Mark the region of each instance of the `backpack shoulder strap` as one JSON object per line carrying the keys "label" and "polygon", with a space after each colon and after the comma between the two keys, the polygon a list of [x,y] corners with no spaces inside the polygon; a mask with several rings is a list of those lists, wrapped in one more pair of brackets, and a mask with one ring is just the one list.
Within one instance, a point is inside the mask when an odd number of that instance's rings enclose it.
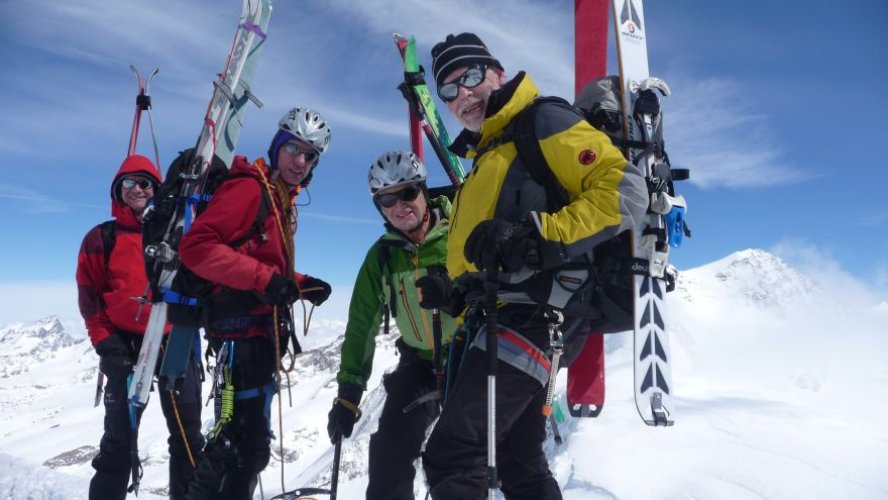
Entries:
{"label": "backpack shoulder strap", "polygon": [[383,303],[384,327],[384,333],[388,334],[390,330],[390,316],[397,316],[397,305],[396,292],[391,275],[384,271],[389,267],[390,247],[383,240],[381,236],[377,242],[378,251],[377,256],[380,269],[384,277],[384,286],[389,288],[389,303]]}
{"label": "backpack shoulder strap", "polygon": [[266,217],[271,209],[271,202],[267,190],[262,186],[260,181],[251,176],[243,175],[235,175],[227,177],[225,181],[237,178],[251,178],[255,179],[260,188],[261,200],[257,214],[251,226],[251,230],[246,234],[240,238],[231,243],[231,247],[236,248],[242,245],[257,235],[263,235],[263,224]]}
{"label": "backpack shoulder strap", "polygon": [[113,219],[104,222],[99,225],[102,239],[104,263],[106,269],[107,269],[110,257],[116,242],[116,221]]}
{"label": "backpack shoulder strap", "polygon": [[548,96],[538,98],[518,114],[511,123],[511,135],[516,147],[518,155],[524,165],[535,182],[546,190],[547,210],[551,212],[556,211],[568,203],[568,194],[552,171],[543,153],[538,140],[535,127],[537,113],[540,106],[546,104],[551,104],[573,108],[569,103],[560,97]]}

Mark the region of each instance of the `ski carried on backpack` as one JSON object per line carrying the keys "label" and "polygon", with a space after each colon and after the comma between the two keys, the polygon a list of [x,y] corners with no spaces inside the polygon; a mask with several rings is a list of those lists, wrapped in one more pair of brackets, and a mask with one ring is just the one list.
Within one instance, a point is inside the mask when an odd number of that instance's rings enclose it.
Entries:
{"label": "ski carried on backpack", "polygon": [[142,111],[147,112],[155,156],[155,165],[160,169],[160,160],[153,120],[151,99],[149,93],[149,86],[152,79],[158,72],[158,68],[154,68],[148,73],[147,77],[143,80],[139,72],[134,65],[128,66],[137,78],[138,92],[136,99],[136,106],[128,150],[128,156],[132,156],[135,152],[139,133]]}
{"label": "ski carried on backpack", "polygon": [[[414,36],[408,38],[395,33],[393,38],[403,59],[405,81],[398,87],[410,106],[412,117],[418,118],[422,128],[451,182],[455,186],[459,186],[465,178],[466,174],[458,157],[448,149],[451,141],[425,81],[423,68],[419,65]],[[414,152],[421,151],[421,142],[411,135],[411,140]],[[411,125],[411,131],[416,128]]]}
{"label": "ski carried on backpack", "polygon": [[[266,38],[266,32],[271,13],[271,0],[244,0],[240,19],[224,70],[214,84],[215,90],[207,109],[202,130],[189,165],[178,174],[181,180],[180,190],[171,208],[172,212],[160,243],[145,247],[146,269],[149,279],[151,312],[128,395],[131,408],[144,407],[147,403],[167,320],[168,303],[181,303],[181,298],[171,291],[171,286],[179,268],[178,245],[190,225],[193,206],[200,202],[205,175],[214,157],[220,158],[226,166],[230,165],[241,128],[248,101],[261,105],[249,90]],[[191,328],[183,332],[173,326],[174,335],[168,340],[168,350],[190,348],[194,332]],[[138,491],[141,467],[135,454],[130,491]],[[151,204],[146,210],[145,223],[162,208]]]}
{"label": "ski carried on backpack", "polygon": [[691,236],[683,219],[687,206],[683,197],[674,195],[673,181],[688,179],[688,171],[684,169],[671,169],[662,138],[662,119],[657,92],[665,96],[671,95],[670,88],[661,80],[649,76],[644,13],[641,0],[612,0],[620,68],[620,89],[622,93],[622,122],[625,154],[643,170],[649,189],[650,205],[644,218],[637,224],[633,235],[634,309],[634,390],[637,409],[646,424],[654,426],[674,425],[674,404],[667,316],[664,306],[666,292],[674,288],[676,272],[668,263],[670,247],[679,247],[684,235]]}
{"label": "ski carried on backpack", "polygon": [[[574,13],[575,37],[575,95],[579,95],[582,88],[592,81],[606,75],[607,51],[607,24],[609,13],[609,0],[575,0]],[[604,338],[602,334],[594,333],[587,335],[580,353],[568,368],[566,396],[569,414],[574,417],[597,417],[601,413],[605,399],[605,373]]]}

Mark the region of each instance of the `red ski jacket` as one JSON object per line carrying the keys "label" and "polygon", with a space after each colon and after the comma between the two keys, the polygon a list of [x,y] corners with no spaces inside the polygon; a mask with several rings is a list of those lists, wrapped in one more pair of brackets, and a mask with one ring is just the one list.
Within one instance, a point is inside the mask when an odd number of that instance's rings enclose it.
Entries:
{"label": "red ski jacket", "polygon": [[153,164],[145,156],[135,155],[126,158],[111,183],[111,213],[115,220],[114,226],[115,242],[106,262],[101,224],[91,229],[84,238],[79,252],[76,279],[78,287],[78,304],[93,346],[97,345],[114,333],[123,332],[140,335],[144,334],[150,312],[150,304],[141,305],[132,298],[142,296],[146,293],[147,280],[142,252],[142,244],[140,223],[129,207],[122,203],[115,194],[122,176],[138,173],[151,177],[159,184],[161,180]]}
{"label": "red ski jacket", "polygon": [[[217,288],[226,287],[233,290],[252,291],[262,295],[274,273],[286,275],[288,271],[288,252],[278,221],[285,226],[284,231],[290,239],[296,228],[287,228],[287,224],[295,224],[294,191],[284,200],[274,188],[269,194],[260,174],[260,168],[266,179],[271,174],[262,158],[250,164],[245,156],[236,156],[230,172],[232,177],[221,184],[204,212],[195,221],[180,243],[179,253],[182,263],[199,276],[215,284]],[[269,326],[264,324],[252,324],[236,331],[212,332],[225,337],[269,337]],[[255,225],[263,199],[270,194],[270,204],[266,215],[259,225],[261,230],[257,232]],[[252,317],[270,316],[274,310],[270,305],[260,304],[248,314]],[[307,276],[294,272],[294,277],[301,286]],[[250,238],[236,247],[231,245]]]}

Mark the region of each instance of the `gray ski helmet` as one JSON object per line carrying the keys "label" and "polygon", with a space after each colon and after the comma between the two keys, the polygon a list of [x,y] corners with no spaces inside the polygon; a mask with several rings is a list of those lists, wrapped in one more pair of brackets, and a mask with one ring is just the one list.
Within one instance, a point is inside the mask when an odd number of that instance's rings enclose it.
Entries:
{"label": "gray ski helmet", "polygon": [[420,159],[411,152],[396,150],[382,154],[370,167],[368,174],[368,183],[370,192],[375,194],[378,190],[399,185],[425,182],[427,177],[426,169]]}
{"label": "gray ski helmet", "polygon": [[304,141],[310,144],[317,150],[319,154],[323,154],[327,148],[329,144],[331,136],[331,130],[326,121],[318,112],[308,108],[296,107],[286,113],[279,122],[279,126],[280,130],[287,132]]}

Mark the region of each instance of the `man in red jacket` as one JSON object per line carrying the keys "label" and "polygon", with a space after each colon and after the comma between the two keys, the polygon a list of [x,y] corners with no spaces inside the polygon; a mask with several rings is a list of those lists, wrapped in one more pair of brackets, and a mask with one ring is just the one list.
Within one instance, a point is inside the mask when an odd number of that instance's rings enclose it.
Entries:
{"label": "man in red jacket", "polygon": [[[330,129],[320,114],[308,108],[294,108],[283,116],[268,152],[270,163],[261,158],[252,163],[242,156],[235,157],[228,179],[219,186],[205,212],[198,217],[179,245],[181,262],[197,275],[213,283],[216,289],[253,292],[265,301],[245,314],[211,321],[207,333],[210,349],[217,355],[216,396],[222,398],[222,408],[217,415],[217,423],[189,489],[189,498],[251,499],[258,475],[267,465],[270,455],[270,404],[277,385],[276,375],[282,343],[286,341],[285,334],[292,329],[291,304],[301,298],[319,306],[331,293],[330,285],[321,280],[294,272],[294,237],[297,215],[294,200],[300,189],[308,185],[320,157],[330,142]],[[233,399],[233,408],[226,408],[226,402]]]}
{"label": "man in red jacket", "polygon": [[[99,452],[92,462],[96,472],[90,483],[89,499],[125,499],[130,469],[130,437],[132,432],[127,403],[127,376],[132,373],[150,314],[150,304],[140,304],[132,298],[144,295],[147,283],[142,252],[141,223],[146,204],[160,183],[157,169],[148,158],[138,155],[126,157],[111,185],[112,215],[115,219],[99,225],[88,232],[83,241],[78,258],[76,277],[80,312],[84,319],[91,341],[100,357],[100,368],[107,378],[104,401],[105,410],[104,429]],[[169,446],[170,498],[183,498],[193,470],[189,455],[196,458],[204,443],[201,431],[201,392],[197,364],[191,363],[187,372],[184,386],[174,402],[167,391],[160,392],[161,405],[170,434]],[[185,440],[175,417],[176,408],[183,426]]]}

